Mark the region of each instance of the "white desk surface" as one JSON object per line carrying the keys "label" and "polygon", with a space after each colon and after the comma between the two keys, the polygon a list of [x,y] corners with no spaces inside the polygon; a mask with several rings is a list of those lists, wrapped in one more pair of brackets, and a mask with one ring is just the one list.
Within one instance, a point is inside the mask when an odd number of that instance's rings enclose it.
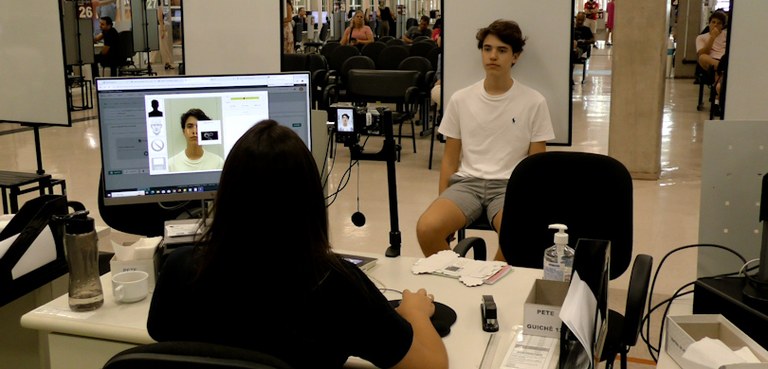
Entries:
{"label": "white desk surface", "polygon": [[[336,250],[342,252],[378,257],[377,265],[367,272],[377,286],[398,290],[426,288],[428,292],[434,294],[435,300],[451,307],[456,311],[458,317],[449,334],[444,339],[448,351],[450,367],[454,369],[466,369],[479,368],[490,334],[481,330],[480,304],[482,295],[492,294],[499,309],[498,314],[500,329],[496,337],[498,344],[494,357],[492,368],[499,368],[511,340],[515,326],[523,324],[523,310],[524,302],[534,281],[542,276],[542,271],[537,269],[514,268],[510,273],[495,284],[475,287],[466,287],[457,280],[439,276],[411,274],[410,267],[418,258],[408,257],[388,258],[382,255]],[[76,313],[69,309],[66,294],[22,316],[21,325],[26,328],[35,329],[48,334],[52,367],[68,368],[66,360],[55,353],[72,350],[54,346],[80,339],[85,342],[107,341],[121,345],[110,349],[154,342],[146,331],[146,321],[151,295],[139,302],[131,304],[119,304],[114,301],[111,288],[110,273],[101,277],[105,301],[102,307],[92,312]],[[103,352],[103,347],[92,364],[94,369],[99,369],[114,352]],[[89,353],[67,354],[68,360],[77,360],[77,365],[70,366],[86,369],[91,368],[82,361]],[[372,367],[369,363],[357,358],[351,358],[347,367]],[[399,294],[386,291],[385,296],[390,299],[400,299]],[[89,347],[89,344],[74,345],[81,349]],[[71,341],[62,341],[61,336]]]}

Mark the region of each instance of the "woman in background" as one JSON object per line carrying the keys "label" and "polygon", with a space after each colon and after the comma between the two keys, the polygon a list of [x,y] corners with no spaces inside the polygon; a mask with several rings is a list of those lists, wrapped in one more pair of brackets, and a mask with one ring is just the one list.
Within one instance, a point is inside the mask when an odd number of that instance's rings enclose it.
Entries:
{"label": "woman in background", "polygon": [[293,22],[293,6],[291,0],[286,0],[286,13],[283,19],[283,38],[284,42],[283,49],[283,53],[288,54],[293,54],[294,52]]}
{"label": "woman in background", "polygon": [[365,24],[363,11],[357,10],[354,14],[350,26],[345,30],[340,42],[343,45],[365,45],[374,42],[373,33],[370,27]]}
{"label": "woman in background", "polygon": [[252,127],[237,141],[227,157],[212,210],[212,222],[197,245],[178,248],[169,255],[161,270],[152,298],[147,324],[149,334],[157,341],[177,340],[216,343],[256,350],[279,358],[296,368],[341,368],[350,356],[360,357],[382,368],[410,369],[423,368],[448,369],[447,349],[429,319],[435,310],[431,295],[422,289],[415,292],[403,291],[402,303],[395,309],[361,270],[333,253],[328,238],[328,220],[322,183],[313,156],[296,133],[272,120],[264,120]]}

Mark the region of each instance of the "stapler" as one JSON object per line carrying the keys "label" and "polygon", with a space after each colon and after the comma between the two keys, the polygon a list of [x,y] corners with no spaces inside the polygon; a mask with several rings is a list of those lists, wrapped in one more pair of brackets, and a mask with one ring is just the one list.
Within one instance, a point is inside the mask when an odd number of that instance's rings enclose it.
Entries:
{"label": "stapler", "polygon": [[494,300],[492,295],[483,295],[482,298],[481,310],[482,322],[482,329],[487,332],[496,332],[499,330],[499,326],[497,316],[497,308]]}

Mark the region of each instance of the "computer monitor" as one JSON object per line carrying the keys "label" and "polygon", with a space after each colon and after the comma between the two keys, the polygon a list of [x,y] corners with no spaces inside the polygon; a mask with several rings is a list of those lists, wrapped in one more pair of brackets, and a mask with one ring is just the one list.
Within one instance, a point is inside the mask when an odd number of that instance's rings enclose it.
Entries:
{"label": "computer monitor", "polygon": [[[257,122],[269,118],[294,130],[311,151],[310,111],[311,107],[310,72],[271,73],[270,74],[104,78],[95,80],[98,102],[103,185],[102,199],[105,205],[116,205],[214,199],[223,162],[238,138]],[[195,144],[203,148],[204,156],[190,158],[184,153],[188,145],[196,149]],[[196,135],[191,128],[185,130],[182,117],[194,116],[197,120]],[[195,120],[186,119],[187,124]]]}

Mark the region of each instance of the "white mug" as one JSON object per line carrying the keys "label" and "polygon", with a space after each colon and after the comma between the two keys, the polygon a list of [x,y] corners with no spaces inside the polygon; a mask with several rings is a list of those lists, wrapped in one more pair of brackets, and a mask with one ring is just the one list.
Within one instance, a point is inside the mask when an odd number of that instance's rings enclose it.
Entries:
{"label": "white mug", "polygon": [[112,276],[112,282],[113,296],[117,302],[125,303],[129,303],[141,301],[148,295],[149,287],[148,278],[149,276],[147,272],[136,270],[132,271],[127,271],[118,273]]}

